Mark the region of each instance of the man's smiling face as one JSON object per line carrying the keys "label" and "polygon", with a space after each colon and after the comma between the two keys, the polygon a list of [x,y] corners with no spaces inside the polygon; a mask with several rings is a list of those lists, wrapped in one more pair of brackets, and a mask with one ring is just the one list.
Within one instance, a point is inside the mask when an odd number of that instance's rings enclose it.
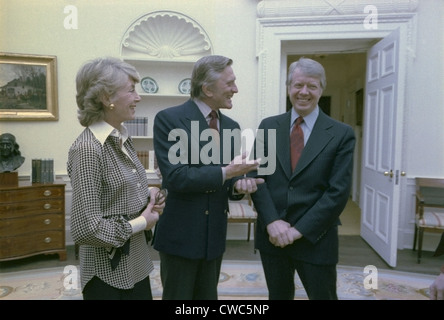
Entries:
{"label": "man's smiling face", "polygon": [[311,113],[316,107],[321,96],[323,91],[321,87],[320,79],[315,77],[307,76],[300,70],[296,69],[293,74],[291,83],[288,87],[288,95],[293,107],[300,116],[305,116]]}

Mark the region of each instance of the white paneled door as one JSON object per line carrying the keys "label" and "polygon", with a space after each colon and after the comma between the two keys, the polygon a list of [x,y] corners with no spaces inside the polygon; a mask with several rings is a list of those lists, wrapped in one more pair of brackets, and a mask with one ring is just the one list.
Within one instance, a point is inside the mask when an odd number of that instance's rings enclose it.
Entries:
{"label": "white paneled door", "polygon": [[399,171],[401,159],[402,106],[397,102],[403,99],[398,99],[399,65],[399,30],[396,30],[367,51],[367,69],[366,82],[363,151],[360,206],[362,211],[361,220],[361,235],[368,243],[390,266],[395,267],[397,258],[397,243],[400,197]]}

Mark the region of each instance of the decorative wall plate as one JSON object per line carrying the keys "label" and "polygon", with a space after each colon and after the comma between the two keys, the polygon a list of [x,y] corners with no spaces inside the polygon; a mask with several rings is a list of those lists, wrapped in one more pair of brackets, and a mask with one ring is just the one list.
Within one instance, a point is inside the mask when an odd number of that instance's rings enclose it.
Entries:
{"label": "decorative wall plate", "polygon": [[185,94],[189,94],[191,90],[191,78],[185,78],[187,79],[183,79],[179,84],[178,88],[180,93]]}
{"label": "decorative wall plate", "polygon": [[159,88],[155,80],[149,77],[144,77],[141,81],[141,86],[143,90],[147,93],[155,93],[157,92]]}

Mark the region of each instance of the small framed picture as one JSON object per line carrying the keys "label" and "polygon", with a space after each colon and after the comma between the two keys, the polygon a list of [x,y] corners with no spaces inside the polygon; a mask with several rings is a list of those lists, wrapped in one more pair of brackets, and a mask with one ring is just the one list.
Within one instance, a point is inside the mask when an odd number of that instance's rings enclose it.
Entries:
{"label": "small framed picture", "polygon": [[51,56],[5,53],[0,53],[0,121],[53,121],[58,120],[57,63],[56,56]]}

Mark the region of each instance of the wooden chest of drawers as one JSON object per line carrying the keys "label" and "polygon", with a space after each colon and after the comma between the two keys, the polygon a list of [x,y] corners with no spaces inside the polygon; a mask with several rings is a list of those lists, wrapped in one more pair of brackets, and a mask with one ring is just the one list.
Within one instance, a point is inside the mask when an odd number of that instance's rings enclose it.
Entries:
{"label": "wooden chest of drawers", "polygon": [[40,254],[58,254],[60,260],[66,260],[65,231],[65,184],[61,180],[57,180],[51,184],[33,184],[26,182],[20,182],[18,187],[0,187],[0,261],[12,260]]}

